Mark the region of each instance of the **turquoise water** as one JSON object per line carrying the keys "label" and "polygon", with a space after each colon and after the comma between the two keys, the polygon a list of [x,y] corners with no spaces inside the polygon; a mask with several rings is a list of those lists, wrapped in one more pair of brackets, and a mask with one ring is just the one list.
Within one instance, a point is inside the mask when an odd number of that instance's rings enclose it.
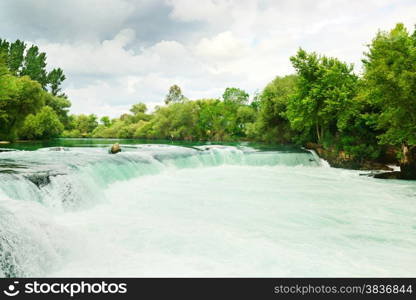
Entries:
{"label": "turquoise water", "polygon": [[363,176],[357,171],[331,168],[312,153],[291,147],[268,147],[250,144],[237,145],[165,144],[128,140],[121,140],[123,151],[116,155],[108,155],[108,147],[114,140],[65,139],[46,144],[15,144],[7,147],[27,150],[0,153],[0,276],[215,276],[414,276],[416,272],[416,205],[416,183],[408,181],[385,181]]}

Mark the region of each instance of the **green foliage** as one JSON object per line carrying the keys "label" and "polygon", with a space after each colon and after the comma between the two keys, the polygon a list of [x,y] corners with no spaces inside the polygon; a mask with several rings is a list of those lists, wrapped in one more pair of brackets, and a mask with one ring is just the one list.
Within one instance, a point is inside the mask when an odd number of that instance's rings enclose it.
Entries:
{"label": "green foliage", "polygon": [[97,116],[93,114],[88,115],[80,114],[82,115],[74,116],[71,119],[71,125],[68,127],[74,131],[79,132],[81,137],[90,137],[92,132],[96,129],[98,125]]}
{"label": "green foliage", "polygon": [[26,55],[23,62],[23,66],[20,75],[24,76],[24,75],[28,76],[33,80],[38,81],[45,90],[48,81],[46,67],[46,54],[43,52],[39,52],[39,48],[34,45],[27,50]]}
{"label": "green foliage", "polygon": [[252,106],[239,104],[238,102],[226,102],[215,99],[202,99],[194,101],[189,101],[171,102],[168,106],[158,107],[152,115],[146,114],[144,105],[135,104],[130,111],[135,115],[129,114],[124,114],[117,119],[113,120],[110,126],[101,125],[96,128],[91,136],[98,137],[139,138],[162,139],[185,140],[211,140],[224,141],[245,138],[251,124],[255,122],[257,112]]}
{"label": "green foliage", "polygon": [[48,106],[44,106],[36,115],[31,114],[27,116],[25,120],[22,128],[20,129],[19,136],[24,139],[48,139],[52,138],[57,137],[63,132],[64,126],[59,120],[58,116],[52,108]]}
{"label": "green foliage", "polygon": [[8,59],[8,66],[12,74],[15,75],[19,74],[21,70],[24,58],[24,52],[26,47],[25,43],[19,40],[14,41],[16,42],[10,44]]}
{"label": "green foliage", "polygon": [[9,74],[0,76],[0,139],[12,140],[18,137],[17,135],[17,131],[23,123],[27,115],[37,112],[44,104],[44,92],[39,83],[31,80],[27,77],[18,78]]}
{"label": "green foliage", "polygon": [[379,32],[376,37],[369,46],[369,52],[365,53],[366,57],[363,61],[365,70],[364,75],[368,100],[380,108],[380,113],[377,117],[376,127],[384,131],[379,137],[381,142],[387,144],[400,145],[404,143],[408,145],[416,145],[416,107],[415,103],[416,85],[416,41],[415,34],[410,35],[403,24],[397,24],[395,28],[389,32]]}
{"label": "green foliage", "polygon": [[234,103],[242,105],[248,103],[249,95],[248,93],[247,93],[243,90],[237,88],[231,87],[233,88],[226,88],[222,96],[223,100],[227,103]]}
{"label": "green foliage", "polygon": [[100,120],[101,124],[105,126],[103,127],[110,127],[111,125],[111,121],[109,117],[107,116],[103,116]]}
{"label": "green foliage", "polygon": [[253,136],[257,136],[259,140],[268,142],[285,143],[291,142],[294,135],[294,133],[286,116],[287,106],[290,99],[294,93],[297,79],[297,75],[289,75],[284,77],[276,77],[272,82],[267,85],[259,96],[257,105],[259,110],[258,116],[255,124],[250,127],[250,134]]}
{"label": "green foliage", "polygon": [[149,130],[148,137],[153,138],[176,139],[189,140],[193,140],[195,135],[194,133],[199,109],[195,102],[191,101],[179,103],[173,103],[168,106],[160,107],[155,113],[150,122],[152,127]]}
{"label": "green foliage", "polygon": [[165,104],[181,102],[185,100],[186,100],[186,98],[182,93],[182,92],[181,88],[177,85],[172,85],[169,89],[169,91],[165,98]]}
{"label": "green foliage", "polygon": [[225,111],[223,111],[224,105],[220,100],[216,99],[202,99],[197,101],[199,108],[199,118],[196,129],[199,137],[202,140],[223,140],[227,138],[226,118]]}
{"label": "green foliage", "polygon": [[65,97],[65,95],[63,94],[59,94],[61,91],[61,87],[60,87],[62,83],[66,78],[64,74],[62,69],[58,68],[57,68],[48,73],[47,77],[47,81],[50,86],[50,91],[52,95],[56,96]]}
{"label": "green foliage", "polygon": [[287,107],[287,116],[293,129],[300,131],[309,136],[314,136],[319,144],[324,142],[325,134],[335,135],[337,131],[337,122],[341,117],[345,110],[353,100],[356,92],[356,86],[358,78],[353,72],[353,66],[342,62],[335,58],[330,58],[323,56],[319,56],[315,53],[308,53],[300,48],[296,56],[291,57],[291,61],[298,75],[296,90]]}
{"label": "green foliage", "polygon": [[69,124],[69,119],[68,115],[70,106],[71,106],[71,102],[67,99],[63,97],[57,96],[52,95],[54,94],[48,93],[44,93],[45,104],[53,109],[59,118],[60,122],[66,126]]}
{"label": "green foliage", "polygon": [[[57,95],[61,91],[59,86],[65,78],[61,69],[55,69],[49,73],[49,77],[46,71],[46,54],[39,51],[38,47],[34,45],[26,50],[26,44],[20,40],[10,43],[8,41],[0,39],[0,139],[12,140],[19,138],[48,138],[56,136],[56,132],[62,132],[60,125],[68,123],[67,113],[71,103],[65,98],[63,98],[64,94]],[[46,88],[49,83],[51,87],[52,94],[46,92]],[[35,130],[33,124],[37,124],[42,127]],[[49,128],[46,128],[46,122],[51,122]],[[52,108],[54,114],[49,114]],[[31,134],[29,128],[34,131]],[[56,116],[59,123],[56,123]],[[21,137],[18,133],[22,133]]]}
{"label": "green foliage", "polygon": [[135,104],[131,107],[130,111],[135,115],[139,114],[140,113],[145,113],[147,110],[147,106],[143,103],[136,103],[138,104]]}
{"label": "green foliage", "polygon": [[31,79],[40,83],[42,87],[45,91],[49,85],[50,91],[54,96],[66,97],[61,91],[61,84],[66,79],[62,69],[59,68],[55,69],[48,73],[46,70],[47,65],[46,60],[46,54],[40,51],[38,47],[34,44],[26,50],[26,45],[23,41],[17,40],[11,43],[6,40],[0,39],[0,55],[4,55],[10,74],[16,76],[29,76]]}

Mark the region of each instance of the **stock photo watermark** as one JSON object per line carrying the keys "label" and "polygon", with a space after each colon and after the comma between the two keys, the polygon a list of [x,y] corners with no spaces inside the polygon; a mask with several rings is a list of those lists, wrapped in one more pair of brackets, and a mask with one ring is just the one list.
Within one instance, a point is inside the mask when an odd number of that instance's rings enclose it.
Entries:
{"label": "stock photo watermark", "polygon": [[61,283],[55,282],[51,283],[47,282],[40,282],[36,281],[27,282],[20,284],[19,281],[13,281],[13,283],[8,285],[6,289],[3,290],[3,294],[9,297],[14,297],[20,294],[32,295],[47,294],[51,294],[68,295],[72,297],[79,294],[85,294],[89,295],[96,294],[127,294],[127,283],[108,283],[104,281],[95,283],[83,282]]}

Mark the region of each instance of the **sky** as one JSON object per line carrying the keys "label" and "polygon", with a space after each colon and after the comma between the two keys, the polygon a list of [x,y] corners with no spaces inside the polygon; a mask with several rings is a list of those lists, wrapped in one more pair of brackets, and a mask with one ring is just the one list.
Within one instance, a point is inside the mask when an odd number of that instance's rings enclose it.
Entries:
{"label": "sky", "polygon": [[0,0],[0,37],[12,41],[19,39],[36,44],[47,54],[48,68],[61,67],[67,76],[63,89],[72,102],[71,112],[102,115],[114,117],[127,112],[133,103],[144,102],[152,109],[155,105],[162,104],[170,86],[176,83],[181,87],[184,95],[190,99],[217,98],[221,96],[226,87],[237,87],[245,90],[252,95],[257,91],[261,91],[273,78],[293,73],[289,59],[299,48],[338,58],[349,63],[354,63],[356,72],[360,74],[362,54],[378,30],[389,30],[398,22],[404,23],[412,32],[416,21],[416,0],[219,0],[4,0]]}

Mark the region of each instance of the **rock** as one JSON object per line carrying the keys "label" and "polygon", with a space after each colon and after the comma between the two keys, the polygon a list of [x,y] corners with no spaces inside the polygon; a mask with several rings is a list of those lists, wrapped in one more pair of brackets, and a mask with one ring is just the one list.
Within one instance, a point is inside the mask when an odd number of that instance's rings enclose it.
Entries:
{"label": "rock", "polygon": [[54,148],[50,148],[49,151],[69,151],[69,149],[64,147],[52,147]]}
{"label": "rock", "polygon": [[38,187],[39,189],[49,184],[50,182],[50,175],[46,173],[40,173],[36,174],[33,174],[25,176],[25,177]]}
{"label": "rock", "polygon": [[111,155],[112,154],[117,154],[115,153],[121,152],[121,148],[119,144],[120,143],[116,143],[114,144],[113,144],[110,150]]}
{"label": "rock", "polygon": [[403,179],[416,180],[416,147],[414,146],[408,146],[407,144],[403,144],[402,146],[403,156],[400,162],[400,170]]}
{"label": "rock", "polygon": [[374,178],[383,179],[403,179],[402,176],[401,172],[397,171],[393,171],[395,172],[386,172],[375,174],[374,173]]}
{"label": "rock", "polygon": [[335,148],[325,148],[319,144],[308,142],[310,143],[306,143],[305,148],[313,150],[318,154],[318,156],[324,159],[329,163],[331,167],[338,168],[342,168],[360,170],[378,170],[393,171],[393,169],[387,166],[383,163],[378,162],[374,161],[360,161],[356,160],[352,157],[343,151],[336,150]]}
{"label": "rock", "polygon": [[361,169],[364,170],[378,170],[389,171],[393,171],[394,169],[388,166],[383,163],[376,162],[372,161],[364,161],[361,166]]}

